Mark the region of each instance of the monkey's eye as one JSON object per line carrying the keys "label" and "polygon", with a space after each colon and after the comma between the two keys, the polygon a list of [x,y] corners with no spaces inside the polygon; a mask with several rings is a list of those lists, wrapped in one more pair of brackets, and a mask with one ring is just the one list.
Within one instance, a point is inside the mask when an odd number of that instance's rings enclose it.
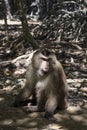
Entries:
{"label": "monkey's eye", "polygon": [[49,62],[49,58],[47,58],[41,57],[41,60]]}

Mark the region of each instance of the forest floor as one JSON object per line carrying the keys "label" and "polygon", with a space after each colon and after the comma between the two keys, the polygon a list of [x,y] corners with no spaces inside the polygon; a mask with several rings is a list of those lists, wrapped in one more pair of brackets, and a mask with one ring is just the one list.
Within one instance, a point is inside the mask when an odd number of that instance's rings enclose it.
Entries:
{"label": "forest floor", "polygon": [[27,113],[23,112],[22,108],[16,108],[12,106],[11,105],[13,98],[9,91],[5,90],[0,91],[0,130],[79,130],[87,130],[87,104],[86,104],[82,107],[81,107],[78,105],[75,106],[74,103],[67,108],[67,110],[57,112],[54,116],[57,120],[54,122],[55,121],[50,121],[46,119],[43,117],[43,113],[38,112],[31,113]]}
{"label": "forest floor", "polygon": [[[18,56],[10,56],[8,52],[9,52],[9,47],[5,45],[4,40],[1,40],[0,49],[0,130],[87,130],[87,68],[86,70],[87,64],[87,46],[82,43],[80,49],[78,48],[79,44],[76,46],[71,47],[71,45],[69,46],[64,47],[66,49],[65,52],[59,53],[56,54],[60,56],[58,58],[63,64],[63,66],[66,73],[67,79],[67,81],[69,85],[69,95],[68,99],[69,101],[69,105],[67,109],[62,111],[56,111],[58,112],[53,115],[57,119],[54,123],[54,121],[50,121],[44,118],[43,115],[45,113],[39,112],[29,113],[25,113],[22,108],[16,108],[12,105],[18,92],[23,85],[25,81],[24,74],[25,76],[25,71],[26,71],[24,63],[26,63],[27,59],[18,60],[15,64],[16,68],[13,69],[11,65],[8,61],[15,59]],[[20,53],[19,55],[24,55],[23,51],[25,52],[29,50],[25,49],[25,51],[22,47],[22,51],[21,53],[19,52],[21,51],[17,50],[16,54]],[[63,45],[59,45],[59,49],[54,49],[57,51],[61,51],[63,48]],[[1,26],[3,21],[0,21]],[[19,24],[21,23],[16,23],[17,24],[21,25]],[[3,31],[2,34],[3,36]],[[75,63],[73,64],[70,63]]]}

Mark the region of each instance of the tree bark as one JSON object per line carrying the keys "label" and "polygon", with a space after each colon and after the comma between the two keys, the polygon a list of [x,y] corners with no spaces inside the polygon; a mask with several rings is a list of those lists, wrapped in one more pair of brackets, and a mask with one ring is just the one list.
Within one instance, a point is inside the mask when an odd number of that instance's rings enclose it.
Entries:
{"label": "tree bark", "polygon": [[9,1],[8,0],[4,0],[6,8],[7,15],[7,19],[12,19],[12,17],[10,9]]}
{"label": "tree bark", "polygon": [[7,11],[5,1],[2,1],[2,8],[3,12],[2,10],[3,14],[3,15],[5,26],[6,39],[7,41],[9,38],[9,32],[7,20]]}
{"label": "tree bark", "polygon": [[34,39],[30,33],[29,26],[28,28],[28,23],[25,15],[23,5],[24,5],[23,0],[18,0],[19,7],[20,11],[20,18],[22,23],[23,31],[25,37],[28,42],[32,45],[33,49],[37,49],[38,47],[36,40]]}

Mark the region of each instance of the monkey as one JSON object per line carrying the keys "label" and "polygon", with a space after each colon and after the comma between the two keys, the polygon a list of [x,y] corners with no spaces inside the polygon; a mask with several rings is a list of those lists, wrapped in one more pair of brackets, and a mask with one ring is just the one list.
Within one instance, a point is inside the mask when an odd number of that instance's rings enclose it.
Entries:
{"label": "monkey", "polygon": [[32,100],[35,101],[34,105],[32,105],[28,104],[26,110],[26,111],[31,112],[40,112],[44,111],[45,112],[44,117],[45,117],[50,120],[54,118],[53,116],[57,108],[62,109],[63,109],[67,108],[68,104],[67,102],[68,90],[67,85],[66,76],[64,72],[63,68],[60,62],[58,61],[56,56],[55,53],[47,48],[41,48],[43,49],[39,49],[33,54],[31,62],[28,66],[26,74],[26,82],[24,87],[21,92],[20,92],[16,98],[15,103],[18,104],[22,101],[23,101],[31,97],[32,95]]}

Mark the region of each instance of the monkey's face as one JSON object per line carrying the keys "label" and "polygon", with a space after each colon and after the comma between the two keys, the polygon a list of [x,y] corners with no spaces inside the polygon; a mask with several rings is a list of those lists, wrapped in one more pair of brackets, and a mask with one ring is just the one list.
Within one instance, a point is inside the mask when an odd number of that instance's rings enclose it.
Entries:
{"label": "monkey's face", "polygon": [[55,65],[54,66],[55,61],[54,63],[55,57],[54,56],[50,54],[51,55],[43,55],[42,53],[39,53],[35,54],[33,61],[33,64],[37,74],[37,76],[42,77],[46,77],[50,72],[51,74],[51,72],[53,69]]}
{"label": "monkey's face", "polygon": [[49,57],[44,56],[41,54],[39,58],[40,58],[39,61],[40,61],[40,65],[38,70],[38,74],[41,76],[47,75],[49,73],[50,69],[50,64]]}

